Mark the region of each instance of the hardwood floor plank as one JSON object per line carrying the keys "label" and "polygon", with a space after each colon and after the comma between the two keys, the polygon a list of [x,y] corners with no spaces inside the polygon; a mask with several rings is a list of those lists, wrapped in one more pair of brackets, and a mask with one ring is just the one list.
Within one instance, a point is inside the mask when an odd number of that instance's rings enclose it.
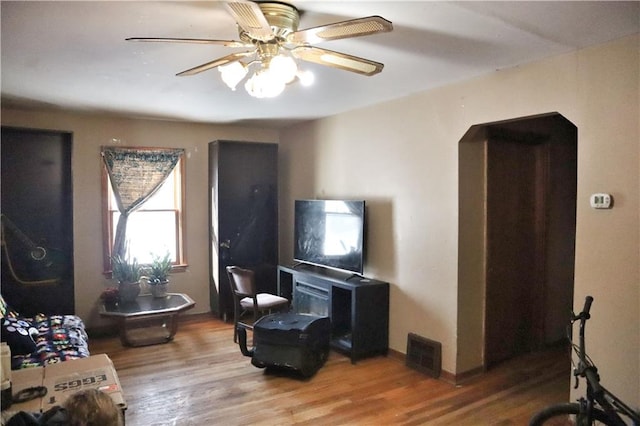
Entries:
{"label": "hardwood floor plank", "polygon": [[569,400],[570,363],[565,351],[556,349],[524,356],[504,363],[486,373],[457,386],[431,378],[407,367],[397,357],[377,357],[360,360],[354,366],[347,357],[332,351],[326,364],[313,378],[305,379],[255,368],[234,343],[232,325],[208,316],[196,316],[181,323],[174,340],[166,344],[132,348],[122,347],[117,337],[91,338],[90,343],[91,354],[107,353],[116,367],[128,406],[126,420],[127,426],[257,425],[525,425],[532,414],[551,403]]}

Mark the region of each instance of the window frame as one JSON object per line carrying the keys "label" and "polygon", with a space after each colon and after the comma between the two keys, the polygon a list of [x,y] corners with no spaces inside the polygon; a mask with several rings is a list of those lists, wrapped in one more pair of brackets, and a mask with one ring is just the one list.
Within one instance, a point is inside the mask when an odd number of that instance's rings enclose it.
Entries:
{"label": "window frame", "polygon": [[[172,172],[174,179],[179,177],[180,181],[176,188],[180,188],[179,198],[174,191],[174,197],[179,203],[176,216],[177,226],[177,239],[176,244],[177,256],[177,260],[172,267],[172,273],[185,271],[188,266],[186,252],[186,234],[185,230],[186,224],[186,157],[183,153],[175,166],[180,169],[178,175],[175,168]],[[111,261],[112,241],[116,230],[111,227],[112,219],[111,209],[109,209],[110,183],[109,177],[106,165],[101,160],[101,186],[102,214],[103,266],[103,274],[108,277],[112,276],[111,265]],[[166,148],[148,147],[129,147],[133,149],[144,150],[161,150]],[[152,211],[167,211],[167,209],[149,209]]]}

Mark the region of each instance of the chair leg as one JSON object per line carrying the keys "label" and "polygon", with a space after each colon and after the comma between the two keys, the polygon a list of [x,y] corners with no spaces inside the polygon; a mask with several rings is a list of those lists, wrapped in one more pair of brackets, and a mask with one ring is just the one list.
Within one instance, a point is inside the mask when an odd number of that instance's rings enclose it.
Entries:
{"label": "chair leg", "polygon": [[239,319],[239,311],[237,306],[235,306],[234,309],[234,343],[237,343],[238,341],[238,331],[237,331]]}

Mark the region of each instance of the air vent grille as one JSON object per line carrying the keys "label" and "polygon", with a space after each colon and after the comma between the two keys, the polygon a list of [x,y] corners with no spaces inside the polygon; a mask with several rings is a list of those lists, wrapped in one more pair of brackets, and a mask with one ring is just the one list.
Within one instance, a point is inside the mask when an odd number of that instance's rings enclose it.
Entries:
{"label": "air vent grille", "polygon": [[409,333],[407,340],[406,365],[410,368],[414,369],[435,378],[439,377],[441,373],[441,343],[422,337],[413,333]]}

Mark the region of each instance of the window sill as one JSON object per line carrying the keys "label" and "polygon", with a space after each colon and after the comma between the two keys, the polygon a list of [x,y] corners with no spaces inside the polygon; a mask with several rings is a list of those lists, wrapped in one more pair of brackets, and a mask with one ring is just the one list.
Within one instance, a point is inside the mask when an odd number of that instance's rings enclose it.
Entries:
{"label": "window sill", "polygon": [[[172,268],[170,274],[176,273],[180,273],[185,272],[188,268],[188,264],[179,264],[181,265],[176,265],[172,266]],[[112,272],[113,271],[109,270],[107,271],[103,271],[103,273],[102,273],[106,278],[111,279],[112,277]]]}

